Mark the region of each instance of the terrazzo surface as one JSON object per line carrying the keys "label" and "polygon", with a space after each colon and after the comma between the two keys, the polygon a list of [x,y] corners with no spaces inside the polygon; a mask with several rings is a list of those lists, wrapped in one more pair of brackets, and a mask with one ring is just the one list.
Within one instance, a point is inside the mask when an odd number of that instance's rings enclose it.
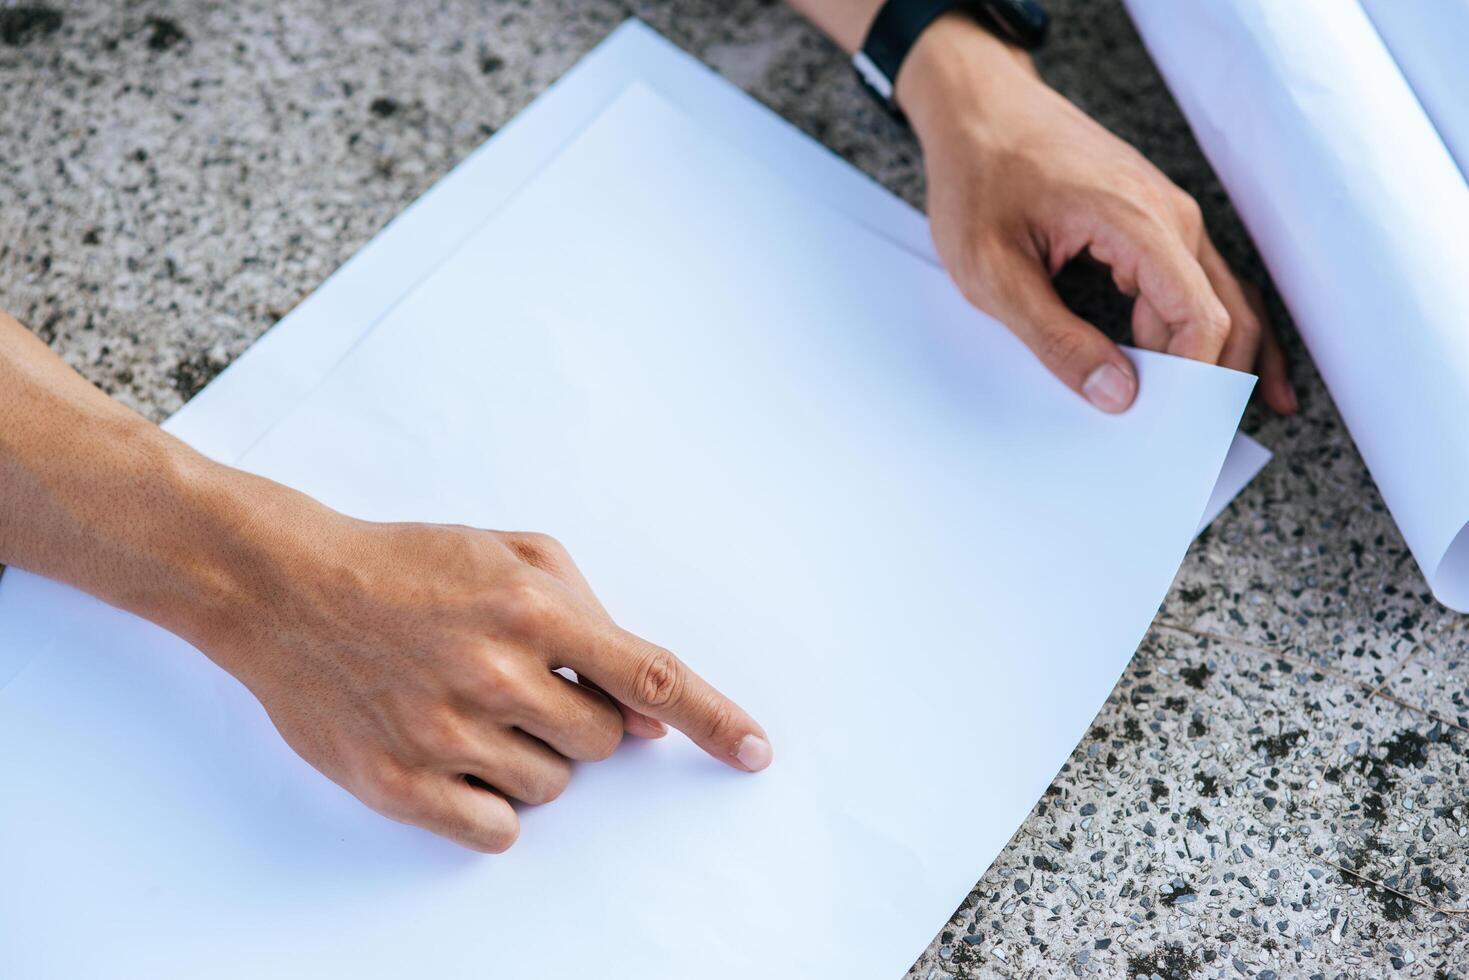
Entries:
{"label": "terrazzo surface", "polygon": [[[1086,737],[1018,833],[911,970],[911,978],[1056,976],[1273,977],[1465,976],[1469,969],[1469,862],[1469,663],[1462,621],[1433,602],[1321,382],[1286,325],[1303,412],[1285,421],[1252,409],[1245,424],[1277,457],[1190,551],[1152,631]],[[160,1],[0,8],[0,301],[95,383],[157,421],[167,417],[408,204],[629,15],[639,16],[904,197],[921,204],[924,185],[916,145],[857,90],[839,53],[780,5],[757,0],[339,3],[318,0],[169,3]],[[1200,200],[1222,250],[1246,274],[1263,281],[1260,263],[1118,3],[1053,0],[1054,36],[1040,63],[1050,82],[1143,150]],[[1094,272],[1065,273],[1067,298],[1107,326],[1127,321]],[[983,780],[982,747],[951,745],[950,780]],[[815,945],[852,941],[839,934],[810,936]]]}

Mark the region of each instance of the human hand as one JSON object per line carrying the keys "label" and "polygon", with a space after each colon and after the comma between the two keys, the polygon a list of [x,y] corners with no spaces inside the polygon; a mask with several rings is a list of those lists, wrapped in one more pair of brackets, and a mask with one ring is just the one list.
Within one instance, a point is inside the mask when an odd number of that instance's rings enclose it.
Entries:
{"label": "human hand", "polygon": [[[1,561],[72,585],[181,636],[239,679],[259,698],[284,738],[304,759],[378,811],[484,851],[502,851],[515,841],[520,825],[508,799],[544,803],[565,789],[573,760],[603,760],[617,747],[624,732],[658,738],[671,724],[724,764],[756,772],[771,762],[771,748],[759,724],[668,652],[615,626],[562,546],[546,536],[419,524],[377,524],[350,519],[281,484],[212,461],[89,385],[19,323],[0,311],[0,556]],[[563,667],[576,671],[580,684],[554,672]]]}
{"label": "human hand", "polygon": [[1085,251],[1109,268],[1119,290],[1135,298],[1132,321],[1135,345],[1260,374],[1260,395],[1273,410],[1287,415],[1297,408],[1284,356],[1257,297],[1239,282],[1207,236],[1198,204],[1134,149],[1110,133],[1041,81],[1026,55],[1002,42],[964,16],[950,13],[922,33],[897,78],[897,98],[922,142],[928,175],[930,220],[937,251],[959,288],[972,303],[1004,322],[1058,378],[1105,412],[1123,412],[1137,396],[1137,377],[1127,357],[1095,327],[1070,312],[1057,295],[1051,280],[1066,262]]}
{"label": "human hand", "polygon": [[[502,852],[516,840],[520,824],[508,798],[536,805],[556,798],[569,783],[572,760],[596,761],[611,755],[625,731],[653,739],[665,733],[664,722],[684,732],[718,761],[753,772],[768,766],[772,753],[761,726],[667,651],[621,629],[607,615],[565,549],[548,536],[433,525],[375,524],[350,520],[307,501],[271,537],[292,542],[287,559],[258,563],[251,576],[253,600],[198,642],[202,649],[251,688],[294,751],[375,810],[481,851]],[[575,683],[553,671],[567,667],[596,687]]]}

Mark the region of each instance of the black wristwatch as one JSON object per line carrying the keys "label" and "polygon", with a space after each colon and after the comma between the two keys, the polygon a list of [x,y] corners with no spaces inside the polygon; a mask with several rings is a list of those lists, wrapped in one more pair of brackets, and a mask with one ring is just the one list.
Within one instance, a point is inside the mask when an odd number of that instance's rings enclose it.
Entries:
{"label": "black wristwatch", "polygon": [[1025,49],[1034,49],[1043,43],[1049,23],[1048,15],[1036,0],[885,0],[870,28],[862,47],[853,57],[853,66],[862,85],[890,111],[902,118],[894,100],[894,84],[904,60],[923,31],[941,15],[952,10],[964,13],[1002,39]]}

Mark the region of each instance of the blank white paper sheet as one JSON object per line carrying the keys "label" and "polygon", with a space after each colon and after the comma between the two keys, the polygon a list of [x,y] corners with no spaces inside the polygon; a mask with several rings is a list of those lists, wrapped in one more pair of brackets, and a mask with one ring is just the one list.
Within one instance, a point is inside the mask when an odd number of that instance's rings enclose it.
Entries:
{"label": "blank white paper sheet", "polygon": [[[674,735],[583,767],[557,803],[522,810],[522,839],[507,855],[484,857],[375,815],[291,754],[247,692],[182,640],[34,575],[8,579],[0,637],[31,651],[0,692],[0,976],[218,977],[597,976],[613,978],[900,977],[1018,827],[1085,730],[1148,626],[1206,509],[1254,379],[1165,355],[1134,353],[1142,394],[1125,416],[1102,416],[1053,379],[1003,327],[968,306],[936,266],[876,219],[857,221],[652,83],[631,79],[607,92],[579,129],[460,238],[415,283],[356,332],[320,340],[318,372],[288,382],[287,411],[219,424],[228,438],[196,443],[363,518],[430,520],[549,531],[565,542],[616,619],[681,655],[765,723],[777,762],[757,777],[731,772]],[[240,400],[275,374],[246,366],[224,390]]]}

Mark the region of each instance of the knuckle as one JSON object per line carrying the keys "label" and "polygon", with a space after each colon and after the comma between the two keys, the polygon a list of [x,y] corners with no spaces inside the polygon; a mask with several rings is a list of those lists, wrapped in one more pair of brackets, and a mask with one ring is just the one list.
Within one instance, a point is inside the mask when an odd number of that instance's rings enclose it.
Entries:
{"label": "knuckle", "polygon": [[1139,291],[1136,265],[1120,262],[1113,265],[1111,271],[1113,280],[1119,292],[1124,295],[1135,297]]}
{"label": "knuckle", "polygon": [[621,744],[624,734],[623,724],[620,715],[613,719],[599,719],[588,736],[587,761],[602,761],[610,757]]}
{"label": "knuckle", "polygon": [[1248,341],[1254,342],[1259,340],[1263,333],[1263,326],[1258,318],[1251,313],[1237,315],[1231,318],[1232,324],[1232,332],[1239,335]]}
{"label": "knuckle", "polygon": [[668,706],[678,698],[682,684],[680,665],[673,653],[660,648],[655,648],[638,660],[632,688],[642,704],[655,708]]}
{"label": "knuckle", "polygon": [[1104,211],[1109,212],[1119,221],[1145,221],[1157,212],[1156,202],[1157,198],[1155,182],[1150,175],[1132,168],[1125,168],[1111,176],[1109,187],[1103,191],[1102,199]]}
{"label": "knuckle", "polygon": [[569,784],[571,774],[569,765],[552,766],[548,771],[539,771],[525,777],[519,798],[527,804],[540,805],[554,801],[563,793]]}
{"label": "knuckle", "polygon": [[560,608],[555,596],[546,584],[531,575],[519,577],[508,586],[504,601],[504,612],[509,625],[520,633],[541,634],[554,627]]}
{"label": "knuckle", "polygon": [[1173,199],[1173,209],[1184,229],[1192,233],[1202,231],[1204,223],[1202,208],[1194,197],[1184,191],[1175,189]]}
{"label": "knuckle", "polygon": [[504,650],[491,650],[480,658],[474,681],[474,693],[481,702],[491,705],[499,705],[513,700],[523,690],[520,672],[514,658]]}
{"label": "knuckle", "polygon": [[384,758],[370,765],[365,776],[360,780],[357,794],[371,809],[395,819],[406,819],[414,812],[414,801],[411,776],[402,766],[390,759]]}
{"label": "knuckle", "polygon": [[460,759],[469,755],[470,740],[462,719],[454,712],[447,709],[439,709],[421,720],[414,730],[420,746],[430,758],[437,760]]}
{"label": "knuckle", "polygon": [[556,539],[550,535],[540,532],[519,532],[511,539],[510,546],[516,555],[527,564],[548,571],[554,570],[564,563],[569,555],[566,548]]}
{"label": "knuckle", "polygon": [[1233,322],[1227,310],[1217,300],[1208,304],[1202,318],[1202,325],[1206,334],[1215,340],[1221,342],[1229,336]]}
{"label": "knuckle", "polygon": [[713,742],[720,742],[725,740],[725,736],[735,728],[736,718],[729,706],[720,702],[714,702],[704,713],[705,722],[704,727],[707,740]]}
{"label": "knuckle", "polygon": [[559,557],[568,555],[569,551],[559,539],[551,535],[537,532],[536,539],[542,549],[551,555]]}
{"label": "knuckle", "polygon": [[1038,353],[1043,361],[1052,365],[1066,365],[1077,361],[1085,351],[1086,339],[1079,330],[1062,327],[1056,327],[1041,334],[1037,340]]}
{"label": "knuckle", "polygon": [[510,849],[519,838],[519,821],[512,816],[509,820],[488,825],[471,828],[464,836],[466,843],[473,849],[483,853],[500,854]]}

